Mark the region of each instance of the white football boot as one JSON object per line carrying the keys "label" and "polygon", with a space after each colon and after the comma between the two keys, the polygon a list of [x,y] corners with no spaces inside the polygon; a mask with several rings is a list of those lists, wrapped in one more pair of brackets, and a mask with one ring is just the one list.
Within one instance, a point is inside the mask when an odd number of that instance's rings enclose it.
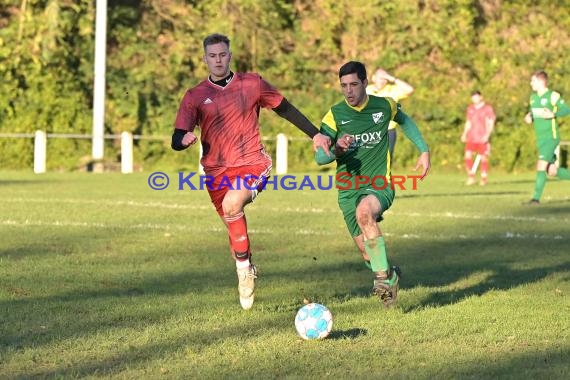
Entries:
{"label": "white football boot", "polygon": [[254,302],[255,280],[257,277],[257,272],[256,268],[254,264],[250,264],[250,267],[245,269],[237,269],[238,282],[238,288],[240,300],[241,307],[245,310],[250,310]]}

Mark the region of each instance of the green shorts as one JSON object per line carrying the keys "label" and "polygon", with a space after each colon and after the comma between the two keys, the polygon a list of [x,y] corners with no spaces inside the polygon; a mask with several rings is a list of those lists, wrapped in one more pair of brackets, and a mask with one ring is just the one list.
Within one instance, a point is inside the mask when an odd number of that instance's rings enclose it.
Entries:
{"label": "green shorts", "polygon": [[544,138],[539,138],[536,142],[538,153],[539,154],[538,159],[546,161],[550,163],[555,163],[556,159],[555,151],[560,142],[560,139]]}
{"label": "green shorts", "polygon": [[389,186],[381,190],[375,189],[371,187],[364,187],[357,190],[341,190],[338,194],[338,203],[344,217],[345,222],[350,233],[354,237],[360,235],[362,232],[356,220],[355,212],[358,205],[362,198],[369,195],[374,195],[380,203],[381,207],[381,213],[378,217],[377,222],[382,221],[382,213],[389,209],[392,204],[395,197],[395,191]]}

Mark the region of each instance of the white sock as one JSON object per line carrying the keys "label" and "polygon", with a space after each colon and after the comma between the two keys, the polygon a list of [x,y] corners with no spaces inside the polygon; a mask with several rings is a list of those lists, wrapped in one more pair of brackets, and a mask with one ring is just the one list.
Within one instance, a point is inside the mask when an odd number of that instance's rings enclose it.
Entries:
{"label": "white sock", "polygon": [[250,265],[250,261],[249,260],[245,260],[241,261],[237,260],[235,261],[236,265],[236,268],[239,269],[249,269]]}

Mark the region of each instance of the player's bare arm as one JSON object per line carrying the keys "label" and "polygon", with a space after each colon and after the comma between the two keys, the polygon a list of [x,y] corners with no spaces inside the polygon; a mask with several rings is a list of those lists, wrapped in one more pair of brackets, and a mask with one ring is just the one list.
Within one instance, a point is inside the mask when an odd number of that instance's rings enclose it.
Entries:
{"label": "player's bare arm", "polygon": [[378,69],[375,74],[375,76],[378,80],[387,82],[395,84],[402,92],[406,96],[411,95],[414,91],[414,87],[410,84],[390,74],[382,69]]}
{"label": "player's bare arm", "polygon": [[428,152],[425,152],[421,153],[417,161],[414,171],[416,171],[421,167],[422,167],[422,171],[420,180],[423,180],[427,175],[429,171],[431,166],[430,157],[430,153]]}
{"label": "player's bare arm", "polygon": [[464,143],[466,142],[467,134],[470,128],[471,128],[471,124],[469,120],[467,120],[465,124],[464,130],[460,138],[462,143]]}
{"label": "player's bare arm", "polygon": [[487,118],[486,121],[486,130],[485,141],[488,142],[492,133],[494,129],[495,121],[493,118]]}

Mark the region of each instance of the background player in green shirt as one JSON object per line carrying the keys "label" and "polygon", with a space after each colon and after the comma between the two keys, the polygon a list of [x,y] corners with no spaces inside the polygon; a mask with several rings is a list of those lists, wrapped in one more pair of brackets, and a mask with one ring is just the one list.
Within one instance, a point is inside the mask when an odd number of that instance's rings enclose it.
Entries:
{"label": "background player in green shirt", "polygon": [[537,171],[535,185],[535,191],[533,197],[528,203],[531,204],[539,204],[547,179],[547,175],[554,176],[566,180],[570,180],[570,170],[563,168],[558,168],[555,164],[556,158],[555,151],[560,142],[560,135],[557,117],[565,116],[570,114],[570,109],[558,92],[548,89],[548,76],[546,72],[542,71],[537,71],[532,75],[530,83],[533,92],[530,97],[530,110],[525,117],[525,121],[529,124],[533,123],[536,137],[536,145],[538,152],[538,158],[536,168]]}
{"label": "background player in green shirt", "polygon": [[[340,84],[345,99],[332,107],[323,118],[320,131],[331,138],[334,148],[329,156],[321,149],[317,150],[316,161],[321,165],[337,160],[337,175],[338,203],[343,213],[347,227],[368,266],[375,273],[373,292],[387,308],[396,301],[399,278],[399,268],[389,265],[383,236],[378,224],[383,214],[392,204],[395,194],[391,181],[389,145],[387,135],[389,124],[393,120],[400,124],[405,135],[414,143],[421,153],[415,169],[422,167],[421,179],[426,176],[430,167],[430,157],[428,148],[413,120],[404,113],[393,99],[366,94],[366,87],[368,83],[365,66],[361,62],[351,61],[342,66],[339,71]],[[372,181],[372,178],[383,178],[385,181]]]}

